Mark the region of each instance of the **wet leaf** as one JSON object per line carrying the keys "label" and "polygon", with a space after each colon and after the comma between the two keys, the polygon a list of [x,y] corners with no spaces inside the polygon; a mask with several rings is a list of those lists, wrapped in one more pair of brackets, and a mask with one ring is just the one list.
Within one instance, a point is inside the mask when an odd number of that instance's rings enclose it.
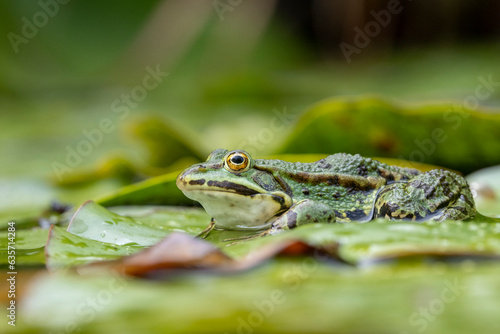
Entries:
{"label": "wet leaf", "polygon": [[[381,219],[366,223],[311,224],[273,236],[259,237],[236,243],[228,238],[251,236],[250,232],[213,230],[205,242],[188,236],[167,238],[139,257],[144,266],[138,271],[142,275],[153,268],[157,269],[163,266],[170,269],[176,253],[179,257],[178,268],[182,267],[184,253],[177,253],[175,247],[177,238],[189,245],[189,241],[194,252],[197,247],[205,249],[207,241],[221,248],[224,254],[238,262],[228,268],[226,263],[220,267],[210,268],[223,271],[231,269],[237,270],[255,265],[279,253],[278,249],[288,243],[301,242],[312,248],[327,252],[332,256],[352,264],[357,264],[378,259],[403,257],[413,254],[431,257],[435,255],[455,257],[459,254],[466,256],[487,257],[500,255],[500,222],[459,222],[455,221],[418,223],[389,221]],[[134,211],[137,217],[149,217],[148,225],[144,222],[114,214],[94,203],[88,202],[75,215],[68,231],[75,233],[79,236],[106,242],[114,247],[121,245],[151,246],[170,231],[186,231],[187,227],[168,228],[168,223],[156,216],[151,207],[140,212],[139,208],[121,209],[122,213]],[[84,250],[85,257],[91,255],[93,250],[89,248]],[[197,232],[203,228],[204,220],[200,219]],[[103,260],[99,256],[100,249],[98,246],[95,260]],[[115,220],[118,224],[109,224],[104,221]],[[68,265],[78,265],[69,258]],[[254,258],[252,264],[247,261],[246,257]],[[164,254],[165,258],[158,257],[157,254]],[[147,257],[151,257],[150,261],[144,261]],[[155,251],[157,246],[162,251]],[[184,221],[189,223],[189,218]]]}
{"label": "wet leaf", "polygon": [[163,206],[122,206],[107,208],[111,211],[122,216],[130,217],[148,226],[162,230],[172,232],[186,232],[193,235],[199,234],[208,224],[211,218],[202,208],[183,207]]}
{"label": "wet leaf", "polygon": [[[195,235],[202,231],[209,222],[209,218],[203,210],[194,208],[150,207],[113,207],[114,213],[92,201],[88,201],[79,208],[74,215],[66,232],[57,227],[51,231],[47,245],[48,266],[52,268],[68,267],[91,262],[117,258],[121,256],[157,243],[169,233],[175,231],[181,231]],[[73,246],[65,248],[64,238],[70,240],[66,243]],[[124,252],[115,251],[124,247]]]}
{"label": "wet leaf", "polygon": [[155,244],[166,236],[169,232],[178,231],[190,233],[195,235],[201,232],[211,219],[203,210],[195,208],[162,207],[156,206],[145,206],[141,207],[135,206],[110,208],[113,212],[89,200],[77,210],[70,222],[68,232],[90,239],[119,245],[133,243],[145,246]]}
{"label": "wet leaf", "polygon": [[236,258],[242,257],[251,252],[269,243],[278,243],[284,240],[299,240],[313,247],[320,248],[338,244],[338,253],[340,258],[352,264],[357,264],[368,259],[403,256],[412,253],[418,252],[422,254],[449,253],[451,257],[459,254],[484,256],[493,256],[500,255],[500,222],[459,222],[455,221],[414,223],[391,221],[380,219],[368,223],[314,224],[308,225],[273,236],[262,237],[223,248],[227,254]]}
{"label": "wet leaf", "polygon": [[[47,241],[48,235],[48,229],[34,228],[35,229],[21,230],[16,230],[15,236],[6,231],[4,232],[0,232],[0,265],[6,265],[8,262],[8,251],[14,249],[15,251],[15,261],[17,267],[23,266],[44,264],[45,261],[44,256],[44,247]],[[10,250],[8,246],[11,240],[8,240],[14,236]]]}
{"label": "wet leaf", "polygon": [[[317,226],[312,225],[306,226],[299,232],[303,241],[313,245],[322,245],[335,241],[339,243],[339,256],[350,263],[358,263],[364,259],[403,255],[409,253],[416,252],[432,254],[436,252],[444,253],[449,252],[451,256],[458,252],[465,253],[491,255],[500,254],[500,223],[483,223],[450,221],[442,222],[425,222],[420,224],[401,222],[391,222],[382,219],[362,224],[358,223],[350,224],[337,224]],[[293,238],[293,233],[289,236]]]}
{"label": "wet leaf", "polygon": [[295,256],[319,253],[324,257],[337,258],[337,245],[328,245],[328,248],[316,248],[297,240],[282,240],[268,244],[255,250],[236,260],[230,257],[212,243],[183,233],[172,233],[157,244],[138,253],[113,261],[103,262],[78,268],[79,273],[89,272],[94,273],[98,270],[107,270],[111,269],[126,275],[155,278],[157,279],[167,277],[173,274],[187,270],[208,271],[215,273],[233,273],[249,269],[261,264],[273,257],[278,255]]}
{"label": "wet leaf", "polygon": [[[216,247],[212,244],[201,239],[197,239],[183,233],[172,233],[159,243],[151,247],[131,256],[123,258],[115,262],[101,263],[98,267],[111,268],[123,274],[135,276],[150,276],[155,275],[159,270],[186,269],[221,269],[233,263],[232,259],[223,253]],[[79,272],[84,272],[86,268],[79,269]]]}
{"label": "wet leaf", "polygon": [[52,226],[49,233],[49,238],[45,250],[47,268],[52,270],[68,268],[72,266],[80,265],[98,261],[114,259],[137,252],[144,247],[137,244],[129,245],[118,245],[84,238],[66,231],[58,226]]}
{"label": "wet leaf", "polygon": [[161,240],[168,232],[159,228],[151,227],[135,219],[115,214],[92,201],[88,201],[81,206],[76,212],[70,222],[67,231],[83,238],[119,245],[132,244],[147,246],[154,244]]}

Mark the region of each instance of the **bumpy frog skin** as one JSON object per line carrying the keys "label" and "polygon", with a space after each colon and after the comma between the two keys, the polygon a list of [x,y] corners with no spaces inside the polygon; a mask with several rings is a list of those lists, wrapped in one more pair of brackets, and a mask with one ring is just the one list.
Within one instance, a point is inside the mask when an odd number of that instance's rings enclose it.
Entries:
{"label": "bumpy frog skin", "polygon": [[230,152],[223,149],[217,149],[211,153],[206,161],[189,167],[178,176],[177,185],[187,197],[199,202],[214,219],[215,227],[232,230],[267,230],[271,234],[298,226],[311,223],[326,223],[355,221],[366,222],[379,217],[395,220],[419,221],[426,220],[465,220],[473,217],[476,213],[473,197],[467,183],[461,176],[446,170],[433,170],[426,172],[388,165],[369,158],[341,153],[332,155],[313,163],[294,163],[277,160],[252,159],[247,152],[239,150]]}

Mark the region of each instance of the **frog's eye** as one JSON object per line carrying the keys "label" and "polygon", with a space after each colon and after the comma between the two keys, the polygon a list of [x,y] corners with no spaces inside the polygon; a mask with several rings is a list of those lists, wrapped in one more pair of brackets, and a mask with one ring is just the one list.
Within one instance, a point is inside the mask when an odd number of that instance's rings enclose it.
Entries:
{"label": "frog's eye", "polygon": [[227,155],[224,162],[224,166],[228,171],[242,173],[240,172],[244,172],[248,170],[250,166],[250,161],[249,157],[246,153],[238,151],[237,152],[233,152]]}

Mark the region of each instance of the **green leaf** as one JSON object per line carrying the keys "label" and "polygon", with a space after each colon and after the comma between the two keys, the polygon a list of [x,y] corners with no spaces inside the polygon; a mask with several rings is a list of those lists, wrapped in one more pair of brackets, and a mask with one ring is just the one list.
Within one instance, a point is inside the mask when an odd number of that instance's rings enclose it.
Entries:
{"label": "green leaf", "polygon": [[[431,221],[420,223],[390,221],[379,219],[366,223],[309,224],[274,236],[259,238],[225,247],[224,251],[229,255],[235,257],[241,257],[269,243],[277,242],[284,239],[289,240],[299,240],[313,246],[319,247],[339,243],[339,254],[341,258],[348,262],[355,264],[372,259],[405,255],[413,253],[426,254],[442,253],[451,255],[462,254],[482,255],[487,256],[500,255],[500,222],[465,222],[455,221],[437,222]],[[223,245],[228,243],[219,243]]]}
{"label": "green leaf", "polygon": [[[35,229],[23,230],[15,230],[15,237],[10,245],[15,249],[15,257],[16,267],[22,266],[43,264],[45,262],[44,255],[44,247],[47,241],[48,235],[48,229],[34,228]],[[9,239],[14,236],[6,231],[4,232],[0,232],[0,265],[5,265],[8,263]]]}
{"label": "green leaf", "polygon": [[146,225],[141,222],[131,218],[118,215],[111,212],[92,201],[88,201],[81,206],[76,212],[70,222],[67,231],[71,233],[87,239],[120,245],[132,245],[148,246],[154,244],[163,238],[167,232],[160,229],[151,227]]}
{"label": "green leaf", "polygon": [[84,264],[96,261],[118,258],[159,242],[169,233],[175,231],[185,232],[194,235],[198,234],[208,225],[209,217],[203,210],[194,208],[150,207],[113,207],[114,213],[92,201],[88,201],[79,208],[74,215],[66,232],[54,225],[47,246],[48,266],[52,268],[67,267]]}
{"label": "green leaf", "polygon": [[81,206],[74,215],[68,227],[68,232],[85,238],[119,245],[132,244],[147,246],[154,244],[161,240],[171,231],[180,231],[193,234],[197,234],[204,229],[210,220],[209,216],[201,209],[151,206],[141,207],[134,206],[113,208],[114,213],[92,201],[88,201]]}
{"label": "green leaf", "polygon": [[143,248],[137,244],[131,245],[119,245],[88,239],[68,232],[57,226],[52,226],[50,231],[49,238],[46,247],[46,263],[48,268],[53,269],[58,269],[67,268],[72,266],[81,265],[97,261],[114,259],[134,253]]}
{"label": "green leaf", "polygon": [[199,234],[209,223],[211,218],[203,209],[199,208],[164,206],[123,206],[121,207],[112,207],[108,210],[123,216],[128,216],[140,221],[144,224],[164,231],[173,232],[186,232],[193,235]]}

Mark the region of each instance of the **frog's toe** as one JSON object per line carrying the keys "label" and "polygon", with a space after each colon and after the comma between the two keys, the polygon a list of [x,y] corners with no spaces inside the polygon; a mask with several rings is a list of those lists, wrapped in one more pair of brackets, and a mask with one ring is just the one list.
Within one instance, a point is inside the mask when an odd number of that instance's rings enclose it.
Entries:
{"label": "frog's toe", "polygon": [[448,207],[443,210],[441,215],[436,219],[437,221],[452,220],[464,220],[469,219],[474,217],[476,213],[476,210],[473,202],[466,196],[462,194],[457,200]]}

